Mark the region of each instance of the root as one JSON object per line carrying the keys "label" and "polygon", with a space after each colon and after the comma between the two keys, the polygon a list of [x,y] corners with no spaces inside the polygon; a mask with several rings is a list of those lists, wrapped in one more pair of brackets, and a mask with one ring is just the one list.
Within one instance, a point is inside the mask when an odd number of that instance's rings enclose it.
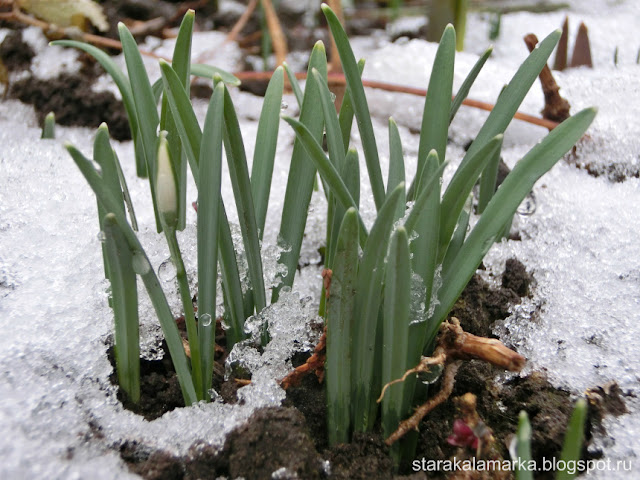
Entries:
{"label": "root", "polygon": [[417,429],[420,422],[425,416],[449,397],[452,393],[456,374],[463,360],[479,359],[510,371],[520,371],[524,366],[526,359],[521,355],[509,349],[497,339],[489,339],[464,332],[461,327],[458,319],[454,317],[442,324],[437,346],[432,357],[422,357],[420,364],[409,370],[399,379],[393,381],[384,386],[378,402],[380,402],[389,386],[404,381],[409,375],[421,372],[428,372],[433,365],[444,365],[444,370],[441,390],[433,397],[416,409],[415,413],[409,418],[400,423],[399,428],[385,440],[386,445],[391,445],[412,429]]}

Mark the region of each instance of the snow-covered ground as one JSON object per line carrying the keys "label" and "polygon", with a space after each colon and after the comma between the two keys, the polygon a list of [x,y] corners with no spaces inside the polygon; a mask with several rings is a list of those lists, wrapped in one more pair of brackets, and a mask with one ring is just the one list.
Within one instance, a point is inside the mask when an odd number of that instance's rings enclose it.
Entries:
{"label": "snow-covered ground", "polygon": [[[42,140],[31,108],[10,100],[0,103],[0,462],[0,478],[138,478],[129,473],[112,446],[133,439],[182,454],[198,438],[220,446],[224,435],[259,406],[279,404],[285,394],[273,380],[282,374],[292,334],[307,335],[305,331],[290,332],[302,317],[315,318],[307,296],[316,294],[320,281],[317,269],[304,269],[295,288],[302,293],[285,295],[287,301],[266,313],[279,333],[264,354],[265,366],[250,362],[249,368],[265,368],[253,385],[240,391],[247,401],[243,407],[233,407],[214,402],[172,412],[150,423],[122,409],[108,380],[111,369],[105,354],[113,318],[107,306],[94,195],[62,146],[68,140],[89,156],[94,132],[88,129],[57,127],[57,140]],[[501,273],[504,260],[515,254],[533,273],[537,282],[533,295],[497,328],[500,335],[529,359],[527,371],[546,369],[552,382],[577,394],[613,379],[631,396],[625,398],[630,414],[605,420],[608,435],[595,439],[607,459],[632,461],[632,471],[603,471],[592,474],[593,478],[638,478],[640,446],[640,344],[640,247],[636,206],[640,201],[638,178],[640,155],[640,67],[635,61],[639,47],[640,7],[636,1],[572,1],[570,10],[538,15],[523,13],[503,15],[501,33],[492,56],[469,96],[492,102],[527,54],[521,37],[532,31],[542,38],[569,16],[573,38],[580,20],[589,27],[595,69],[573,69],[555,75],[574,112],[588,106],[598,106],[599,114],[577,151],[578,162],[625,177],[623,182],[613,183],[606,174],[596,177],[561,160],[535,187],[536,212],[516,221],[523,241],[495,245],[486,259],[489,273]],[[370,42],[356,41],[356,50],[368,51],[365,77],[425,88],[436,46],[419,40],[390,43],[379,39],[373,49]],[[407,157],[407,174],[413,173],[419,139],[409,131],[419,125],[422,107],[418,98],[368,90],[383,163],[387,161],[386,117],[393,115],[399,123]],[[169,256],[163,240],[154,233],[147,183],[135,178],[131,144],[116,144],[143,228],[140,235],[155,269]],[[275,242],[293,134],[283,122],[265,244]],[[488,43],[486,18],[472,13],[467,26],[467,52],[457,55],[455,89]],[[475,136],[487,113],[463,107],[451,127],[453,142],[447,152],[453,167],[461,159],[463,143]],[[515,120],[507,131],[503,155],[511,166],[545,134],[544,130]],[[234,92],[251,159],[259,100],[246,93]],[[302,255],[313,261],[324,236],[322,199],[320,194],[309,220],[309,235]],[[142,308],[141,319],[146,354],[152,356],[158,330],[151,308]],[[47,71],[47,62],[73,64],[73,57],[56,49],[43,50],[36,61],[39,71]],[[191,225],[181,237],[188,269],[195,270],[193,235],[195,217],[190,213]],[[543,107],[542,93],[536,83],[520,110],[535,114]],[[211,60],[217,65],[234,71],[239,57],[232,49]],[[374,214],[370,197],[363,205],[364,215]],[[27,30],[32,41],[44,43],[36,31]],[[617,67],[612,63],[615,47],[619,51]],[[229,185],[224,187],[226,198],[232,198]],[[169,278],[166,290],[176,290]],[[295,101],[288,98],[291,112]]]}

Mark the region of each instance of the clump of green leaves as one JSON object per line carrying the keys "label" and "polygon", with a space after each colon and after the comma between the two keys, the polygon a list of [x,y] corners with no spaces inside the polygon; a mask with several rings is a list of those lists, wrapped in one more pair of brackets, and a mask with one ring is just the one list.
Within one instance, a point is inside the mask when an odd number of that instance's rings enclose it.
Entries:
{"label": "clump of green leaves", "polygon": [[[267,305],[260,247],[268,207],[285,70],[301,107],[299,119],[284,117],[296,132],[278,237],[283,249],[279,262],[287,268],[280,285],[273,289],[271,302],[276,302],[281,288],[293,285],[314,184],[319,173],[328,202],[326,266],[334,271],[330,298],[321,309],[328,323],[326,375],[330,443],[349,441],[352,431],[371,431],[380,411],[376,401],[384,384],[397,378],[433,349],[437,330],[495,239],[502,234],[518,206],[536,182],[580,138],[595,116],[595,109],[586,109],[564,122],[522,158],[497,191],[494,186],[503,133],[559,39],[558,31],[545,39],[523,64],[507,86],[445,190],[440,186],[444,169],[448,127],[491,51],[484,53],[452,101],[452,90],[456,37],[453,27],[446,27],[434,63],[423,114],[417,169],[410,184],[406,181],[402,142],[395,122],[389,121],[390,165],[385,188],[370,114],[360,75],[365,64],[356,62],[346,34],[334,13],[324,4],[323,10],[336,42],[347,81],[347,90],[338,116],[328,88],[326,51],[320,42],[314,46],[304,93],[287,67],[276,69],[267,90],[259,124],[252,168],[249,174],[242,133],[226,84],[238,82],[233,76],[212,67],[190,64],[193,11],[186,14],[177,40],[172,64],[161,60],[162,79],[151,86],[132,36],[122,24],[119,29],[127,66],[126,76],[104,53],[88,45],[69,40],[55,43],[85,49],[105,67],[120,89],[130,122],[139,176],[149,176],[158,232],[165,234],[176,270],[187,327],[191,358],[186,355],[163,290],[136,235],[135,216],[127,218],[123,198],[127,201],[126,184],[104,127],[95,139],[94,158],[100,169],[71,145],[67,148],[97,196],[100,220],[105,236],[105,272],[112,284],[112,303],[116,318],[116,349],[120,383],[133,399],[137,398],[137,298],[129,293],[141,277],[158,316],[179,378],[186,404],[209,398],[213,365],[217,270],[221,271],[228,347],[244,338],[243,320]],[[175,231],[185,227],[186,171],[190,169],[198,189],[198,312],[197,319]],[[389,387],[381,407],[383,432],[388,436],[425,393],[423,386],[412,379]],[[249,290],[243,291],[224,198],[220,194],[223,144],[248,265]],[[353,119],[358,124],[366,167],[378,215],[369,230],[360,216],[360,171],[357,151],[349,146]],[[211,78],[214,87],[203,127],[198,122],[189,99],[189,78],[194,74]],[[471,192],[479,178],[482,216],[467,236],[467,227],[471,210]],[[328,157],[320,146],[326,130]],[[269,342],[267,325],[261,339]],[[393,447],[397,459],[401,447]]]}
{"label": "clump of green leaves", "polygon": [[[239,83],[235,77],[216,68],[190,63],[194,11],[185,14],[177,39],[172,63],[161,61],[162,78],[151,86],[133,37],[123,24],[118,26],[127,68],[125,75],[104,52],[86,44],[64,40],[55,44],[79,48],[94,56],[110,74],[120,90],[129,119],[135,150],[138,176],[149,177],[158,233],[164,232],[176,271],[189,342],[190,358],[186,354],[164,292],[136,235],[137,224],[133,215],[127,220],[123,199],[128,199],[126,184],[114,152],[109,143],[106,127],[100,129],[95,141],[93,158],[100,168],[71,145],[66,147],[98,197],[98,211],[104,238],[105,273],[112,286],[112,304],[116,322],[116,362],[120,384],[134,402],[139,399],[139,348],[136,285],[136,277],[142,278],[163,330],[187,406],[199,400],[209,400],[213,367],[217,275],[219,265],[222,276],[228,349],[245,337],[244,320],[267,305],[260,246],[268,205],[275,154],[284,79],[283,68],[277,69],[269,84],[259,123],[252,170],[249,174],[243,139],[234,106],[226,85]],[[191,169],[198,191],[198,267],[197,316],[192,302],[193,298],[176,235],[185,225],[187,168]],[[225,205],[220,193],[223,144],[229,169],[248,268],[250,290],[243,291],[238,260]],[[193,74],[211,78],[214,88],[203,127],[198,122],[189,98],[190,78]],[[268,342],[268,333],[265,327],[263,341]]]}
{"label": "clump of green leaves", "polygon": [[[328,227],[341,226],[327,234],[327,267],[333,270],[330,299],[326,308],[327,334],[326,378],[330,443],[348,442],[352,431],[371,431],[379,414],[376,400],[383,386],[419,363],[421,355],[431,353],[439,327],[496,238],[502,234],[516,210],[537,180],[547,171],[581,138],[595,116],[595,109],[583,110],[560,125],[524,156],[496,191],[495,184],[503,133],[558,41],[559,32],[554,32],[528,57],[499,97],[494,108],[444,191],[441,186],[449,124],[487,57],[490,50],[479,61],[452,102],[452,90],[456,37],[453,26],[445,28],[434,62],[424,109],[418,156],[418,166],[410,187],[406,188],[402,145],[395,122],[389,120],[390,163],[386,190],[383,182],[377,147],[359,69],[345,33],[333,11],[322,6],[338,49],[347,81],[346,106],[336,117],[324,75],[312,69],[311,85],[318,89],[326,127],[328,156],[323,152],[316,135],[306,125],[292,118],[287,118],[320,174],[330,197]],[[382,402],[382,425],[385,436],[389,436],[425,393],[423,387],[412,379],[390,386]],[[355,150],[347,150],[349,129],[341,128],[356,116],[373,196],[378,213],[371,230],[367,230],[359,214],[359,182]],[[473,229],[466,235],[471,206],[470,193],[479,179],[482,214]],[[396,459],[402,447],[394,446]]]}
{"label": "clump of green leaves", "polygon": [[[580,468],[580,460],[584,439],[584,432],[587,413],[587,401],[582,397],[576,403],[567,427],[560,458],[557,463],[559,467],[556,473],[556,480],[572,480],[584,468]],[[533,473],[541,466],[532,461],[531,446],[531,426],[526,411],[520,411],[519,420],[515,443],[515,456],[512,460],[517,460],[517,464],[524,467],[516,470],[516,480],[533,480]]]}

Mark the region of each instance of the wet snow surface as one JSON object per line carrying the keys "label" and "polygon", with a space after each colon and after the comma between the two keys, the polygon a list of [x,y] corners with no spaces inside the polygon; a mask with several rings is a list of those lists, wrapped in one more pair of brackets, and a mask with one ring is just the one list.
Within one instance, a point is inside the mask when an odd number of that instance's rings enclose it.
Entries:
{"label": "wet snow surface", "polygon": [[[62,146],[68,140],[89,156],[93,131],[57,127],[57,140],[41,140],[31,108],[9,100],[0,103],[0,399],[0,478],[133,478],[112,447],[130,439],[183,454],[195,440],[203,439],[219,447],[227,433],[259,406],[278,405],[285,396],[275,380],[291,367],[287,359],[295,349],[307,348],[314,338],[301,324],[316,322],[313,296],[321,285],[317,250],[324,238],[322,195],[317,193],[301,262],[312,264],[298,275],[295,291],[262,314],[272,324],[274,343],[261,354],[246,344],[245,366],[254,372],[254,384],[239,391],[247,404],[235,407],[216,402],[173,411],[150,423],[122,408],[108,379],[112,369],[105,356],[112,329],[112,314],[107,308],[94,196]],[[527,54],[521,37],[532,30],[541,39],[569,15],[573,39],[579,20],[588,23],[596,69],[571,70],[555,75],[574,112],[591,105],[600,107],[598,116],[577,150],[576,163],[602,175],[596,177],[563,160],[535,186],[535,214],[518,217],[515,226],[523,239],[495,245],[486,260],[488,278],[501,273],[505,259],[515,255],[533,272],[537,283],[530,298],[497,327],[497,334],[529,358],[527,370],[546,370],[552,382],[577,394],[614,379],[625,392],[629,415],[605,420],[607,435],[596,440],[608,459],[633,461],[633,472],[599,472],[593,478],[637,478],[640,423],[640,334],[640,256],[638,234],[640,119],[636,111],[640,101],[637,31],[640,7],[634,2],[573,2],[569,11],[537,15],[522,13],[504,15],[494,54],[469,96],[492,102]],[[355,42],[356,54],[368,56],[365,77],[425,88],[436,46],[420,41],[398,41],[393,44],[380,40]],[[400,124],[409,175],[413,175],[419,138],[409,132],[419,125],[423,103],[415,97],[368,91],[385,173],[387,166],[387,117],[392,114]],[[155,234],[147,184],[135,178],[131,144],[116,144],[133,196],[141,228],[140,237],[156,270],[169,255],[164,240]],[[274,284],[277,254],[275,244],[293,134],[282,123],[269,217],[263,250],[268,253],[267,283]],[[481,52],[488,46],[486,18],[471,14],[468,25],[467,52],[457,55],[455,89]],[[452,125],[448,157],[454,167],[460,161],[463,144],[474,136],[487,114],[463,107]],[[546,133],[541,129],[515,120],[507,131],[503,156],[511,166]],[[251,159],[259,100],[247,94],[234,92]],[[159,329],[147,299],[142,301],[141,316],[144,355],[155,356]],[[189,212],[190,225],[180,237],[189,273],[195,273],[194,214]],[[74,61],[66,52],[45,50],[36,61],[38,71],[46,71],[46,54],[72,68]],[[543,105],[542,95],[536,82],[520,110],[536,114]],[[210,61],[234,71],[239,54],[231,46]],[[365,181],[363,212],[370,223],[374,210]],[[165,281],[167,292],[176,293],[170,274]],[[295,99],[288,98],[288,114],[295,114]],[[44,43],[30,30],[28,39],[37,44]],[[170,302],[177,313],[180,303],[174,294]],[[224,198],[232,198],[231,186],[225,185]],[[617,68],[612,64],[616,45],[619,51]],[[203,102],[196,107],[201,115],[207,105]]]}

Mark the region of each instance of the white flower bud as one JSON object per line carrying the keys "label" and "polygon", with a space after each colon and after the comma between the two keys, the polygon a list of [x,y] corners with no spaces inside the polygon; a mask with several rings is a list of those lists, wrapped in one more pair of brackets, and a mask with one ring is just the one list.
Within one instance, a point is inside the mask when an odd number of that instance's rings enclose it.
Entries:
{"label": "white flower bud", "polygon": [[170,227],[175,227],[177,221],[178,209],[176,181],[171,162],[168,146],[168,142],[166,138],[167,132],[163,130],[160,135],[157,159],[156,194],[157,205],[158,211],[162,219],[163,223]]}

